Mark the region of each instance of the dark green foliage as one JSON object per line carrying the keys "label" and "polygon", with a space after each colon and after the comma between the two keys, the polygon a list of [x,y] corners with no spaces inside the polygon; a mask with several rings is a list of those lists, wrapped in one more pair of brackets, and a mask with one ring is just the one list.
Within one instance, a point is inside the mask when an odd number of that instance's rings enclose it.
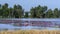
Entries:
{"label": "dark green foliage", "polygon": [[[42,6],[38,5],[37,7],[32,7],[30,11],[31,12],[25,12],[25,16],[24,14],[24,10],[23,10],[21,5],[14,5],[13,8],[7,6],[9,5],[6,3],[3,5],[0,4],[0,18],[60,18],[60,10],[57,8],[53,9],[55,10],[50,9],[49,10],[47,6]],[[29,14],[30,14],[30,15],[29,16]]]}
{"label": "dark green foliage", "polygon": [[33,17],[38,18],[44,18],[43,15],[44,17],[44,13],[47,9],[47,6],[42,7],[42,6],[39,5],[39,6],[31,9],[30,14],[31,12],[31,17],[35,18]]}
{"label": "dark green foliage", "polygon": [[53,18],[54,17],[53,14],[52,10],[50,8],[46,13],[45,17],[48,18]]}
{"label": "dark green foliage", "polygon": [[11,8],[12,7],[8,8],[8,4],[6,3],[3,5],[0,4],[0,17],[3,18],[20,18],[24,15],[22,14],[23,12],[22,6],[18,5],[14,5],[14,6],[15,7]]}
{"label": "dark green foliage", "polygon": [[59,18],[59,12],[58,8],[55,8],[54,11],[54,18]]}
{"label": "dark green foliage", "polygon": [[30,11],[32,19],[33,18],[59,18],[60,16],[60,10],[58,10],[58,8],[53,9],[55,10],[49,9],[47,11],[47,6],[39,6],[41,5],[38,6],[33,8],[32,7]]}
{"label": "dark green foliage", "polygon": [[24,18],[28,18],[29,17],[28,12],[25,12]]}

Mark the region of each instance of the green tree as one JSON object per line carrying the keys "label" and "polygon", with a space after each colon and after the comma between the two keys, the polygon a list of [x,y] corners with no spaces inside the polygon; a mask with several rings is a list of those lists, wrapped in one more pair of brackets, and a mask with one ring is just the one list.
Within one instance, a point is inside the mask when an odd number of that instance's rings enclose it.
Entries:
{"label": "green tree", "polygon": [[14,11],[13,16],[14,14],[15,18],[21,18],[23,14],[23,11],[22,6],[18,5],[14,5]]}
{"label": "green tree", "polygon": [[59,16],[59,12],[58,8],[55,8],[54,11],[54,18],[58,18]]}
{"label": "green tree", "polygon": [[9,15],[8,14],[9,18],[12,18],[13,16],[13,8],[10,7],[9,9],[9,13],[8,11]]}
{"label": "green tree", "polygon": [[29,17],[28,12],[25,12],[24,18],[28,18]]}
{"label": "green tree", "polygon": [[2,9],[7,9],[8,8],[8,4],[6,2],[2,7]]}
{"label": "green tree", "polygon": [[8,17],[9,13],[7,12],[9,12],[8,5],[6,2],[3,6],[2,4],[2,17]]}
{"label": "green tree", "polygon": [[1,5],[0,3],[0,7],[1,9]]}
{"label": "green tree", "polygon": [[31,16],[30,14],[31,18],[36,18],[36,9],[34,8],[33,7],[30,11]]}
{"label": "green tree", "polygon": [[59,17],[60,19],[60,9],[58,13]]}
{"label": "green tree", "polygon": [[2,18],[2,7],[1,9],[2,5],[0,3],[0,18]]}
{"label": "green tree", "polygon": [[37,8],[36,13],[38,14],[36,14],[38,18],[42,18],[43,11],[43,7],[40,6],[40,4]]}
{"label": "green tree", "polygon": [[46,12],[45,17],[48,18],[53,18],[54,17],[53,14],[52,10],[50,9]]}
{"label": "green tree", "polygon": [[36,7],[31,9],[30,12],[32,17],[35,18],[33,17],[38,18],[43,18],[44,13],[47,9],[47,6],[40,6],[40,5]]}
{"label": "green tree", "polygon": [[43,6],[43,10],[44,12],[47,11],[48,7],[47,6]]}

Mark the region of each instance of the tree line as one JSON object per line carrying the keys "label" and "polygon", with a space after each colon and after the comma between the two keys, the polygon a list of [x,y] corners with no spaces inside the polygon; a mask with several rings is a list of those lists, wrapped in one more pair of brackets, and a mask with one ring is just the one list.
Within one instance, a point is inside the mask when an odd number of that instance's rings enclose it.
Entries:
{"label": "tree line", "polygon": [[8,4],[6,3],[3,5],[0,4],[0,18],[21,18],[23,14],[24,10],[23,11],[22,6],[18,5],[15,4],[13,7],[12,9],[12,7],[8,7]]}
{"label": "tree line", "polygon": [[38,5],[40,6],[35,7],[30,10],[31,16],[31,17],[36,18],[60,18],[60,10],[57,8],[53,9],[55,10],[50,9],[49,10],[47,6],[42,6]]}
{"label": "tree line", "polygon": [[60,9],[56,8],[54,10],[50,9],[49,10],[47,6],[42,6],[38,5],[37,7],[33,7],[29,10],[31,11],[25,12],[21,5],[17,5],[15,4],[12,9],[12,7],[9,7],[8,3],[6,3],[3,5],[0,4],[0,18],[60,18]]}

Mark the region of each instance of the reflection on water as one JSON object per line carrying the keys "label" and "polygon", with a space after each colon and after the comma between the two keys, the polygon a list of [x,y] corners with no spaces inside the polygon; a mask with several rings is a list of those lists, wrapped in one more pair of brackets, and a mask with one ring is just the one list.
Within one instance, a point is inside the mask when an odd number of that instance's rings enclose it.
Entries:
{"label": "reflection on water", "polygon": [[[51,30],[60,30],[60,28],[55,28],[57,27],[55,26],[59,27],[58,26],[60,27],[60,19],[4,19],[6,20],[2,19],[4,20],[0,20],[0,23],[8,23],[6,24],[0,24],[0,30],[6,29],[11,30],[21,29],[24,30],[29,29],[27,30],[34,29],[38,29],[42,30],[46,29]],[[22,26],[15,26],[11,24],[13,24],[22,25],[18,23],[21,23],[24,25]],[[35,25],[36,25],[36,26],[32,26]],[[40,27],[43,26],[45,27]],[[21,22],[21,21],[22,21],[23,22]],[[49,23],[49,21],[50,21],[50,22]],[[32,24],[32,25],[31,26],[31,24]],[[25,25],[26,25],[26,26],[25,27]],[[27,25],[28,25],[28,26],[27,27]],[[37,25],[38,25],[39,26],[37,26]],[[50,25],[50,26],[49,27],[49,25]],[[46,28],[46,26],[47,26],[47,27]],[[51,27],[52,26],[54,27]]]}
{"label": "reflection on water", "polygon": [[21,26],[23,27],[14,26],[10,24],[0,24],[0,30],[6,29],[11,30],[21,29],[24,30],[35,29],[45,30],[43,29],[47,30],[45,29],[52,30],[60,30],[60,28],[56,28],[48,27],[44,27],[32,26]]}

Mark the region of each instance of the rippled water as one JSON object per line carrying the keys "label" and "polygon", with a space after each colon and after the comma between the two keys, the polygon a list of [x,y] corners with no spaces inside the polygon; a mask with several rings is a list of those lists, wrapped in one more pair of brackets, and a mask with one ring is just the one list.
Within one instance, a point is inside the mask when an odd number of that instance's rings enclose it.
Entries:
{"label": "rippled water", "polygon": [[1,30],[6,29],[11,30],[20,29],[25,30],[36,29],[45,30],[43,29],[47,30],[45,29],[50,30],[60,30],[60,28],[56,28],[48,27],[43,27],[31,26],[21,26],[23,27],[14,26],[10,24],[0,24],[0,28]]}
{"label": "rippled water", "polygon": [[[14,30],[14,29],[22,29],[22,30],[26,30],[26,29],[40,29],[40,30],[48,29],[48,30],[60,30],[60,28],[52,28],[52,27],[38,27],[38,26],[14,26],[10,24],[0,24],[0,30],[3,30],[3,29]],[[60,23],[60,19],[22,19],[22,20],[28,20],[29,21],[29,20],[52,21],[52,23],[55,23],[56,22],[57,23],[59,24]],[[13,19],[13,20],[19,20],[19,19]],[[53,22],[54,20],[55,22]]]}

